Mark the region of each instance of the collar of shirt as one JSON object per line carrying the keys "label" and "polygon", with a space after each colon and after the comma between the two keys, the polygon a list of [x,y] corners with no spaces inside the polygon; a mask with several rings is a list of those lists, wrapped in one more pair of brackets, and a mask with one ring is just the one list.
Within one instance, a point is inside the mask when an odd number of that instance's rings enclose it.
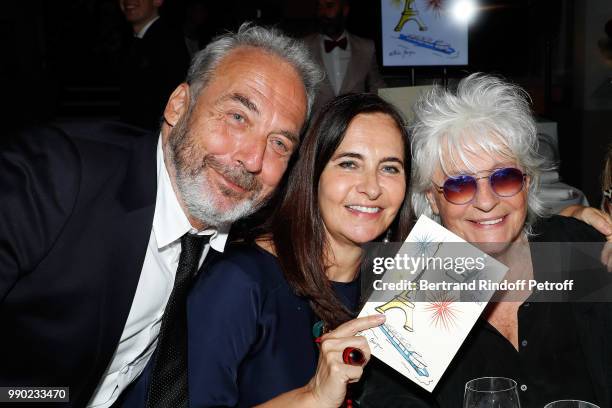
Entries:
{"label": "collar of shirt", "polygon": [[170,177],[165,164],[162,143],[161,133],[158,140],[157,153],[157,175],[158,185],[154,217],[153,222],[153,229],[157,243],[158,250],[178,240],[187,232],[197,233],[199,235],[210,235],[210,246],[218,252],[223,252],[228,236],[230,226],[218,229],[210,228],[198,231],[193,228],[179,203],[171,183]]}
{"label": "collar of shirt", "polygon": [[141,39],[143,38],[148,30],[152,24],[160,18],[160,16],[156,16],[145,25],[139,32],[135,33],[134,32],[134,37]]}

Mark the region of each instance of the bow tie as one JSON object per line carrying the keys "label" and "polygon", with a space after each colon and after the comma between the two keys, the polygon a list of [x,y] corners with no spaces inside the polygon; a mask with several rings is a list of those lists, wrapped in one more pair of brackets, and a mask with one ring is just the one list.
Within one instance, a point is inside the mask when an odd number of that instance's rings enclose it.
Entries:
{"label": "bow tie", "polygon": [[346,49],[347,45],[347,39],[348,38],[344,37],[340,39],[335,41],[333,40],[324,40],[324,46],[326,53],[328,53],[332,51],[335,47],[338,47],[344,50]]}

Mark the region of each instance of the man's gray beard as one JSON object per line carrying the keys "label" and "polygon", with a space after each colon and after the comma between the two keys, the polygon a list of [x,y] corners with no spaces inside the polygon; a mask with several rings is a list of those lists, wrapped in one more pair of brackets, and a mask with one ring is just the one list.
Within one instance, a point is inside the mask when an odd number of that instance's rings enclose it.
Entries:
{"label": "man's gray beard", "polygon": [[220,209],[218,204],[212,194],[205,194],[204,191],[211,191],[211,187],[206,178],[200,173],[194,176],[192,176],[177,173],[177,186],[190,215],[210,227],[219,227],[230,224],[253,213],[260,208],[263,203],[255,203],[253,198],[248,198],[238,202],[231,208],[223,210]]}
{"label": "man's gray beard", "polygon": [[[208,227],[220,227],[228,225],[255,212],[266,202],[267,197],[261,197],[259,202],[256,203],[257,193],[261,188],[261,184],[245,169],[241,169],[240,174],[242,179],[247,178],[240,186],[248,184],[250,191],[255,191],[254,195],[237,202],[234,206],[222,209],[214,191],[214,187],[209,183],[204,170],[210,165],[205,158],[200,157],[195,151],[195,147],[191,141],[188,123],[191,112],[190,109],[179,121],[171,131],[169,137],[168,161],[174,167],[175,173],[176,185],[186,208],[190,215]],[[228,192],[228,196],[232,193]]]}

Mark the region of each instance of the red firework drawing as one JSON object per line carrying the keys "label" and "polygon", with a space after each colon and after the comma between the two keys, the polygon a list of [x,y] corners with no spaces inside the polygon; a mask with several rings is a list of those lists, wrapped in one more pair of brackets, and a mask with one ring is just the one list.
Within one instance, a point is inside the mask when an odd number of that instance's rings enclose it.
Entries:
{"label": "red firework drawing", "polygon": [[431,324],[435,327],[441,327],[448,331],[449,331],[457,325],[458,315],[460,312],[455,305],[454,299],[449,294],[445,293],[435,296],[435,299],[431,299],[425,307],[426,311],[430,312]]}

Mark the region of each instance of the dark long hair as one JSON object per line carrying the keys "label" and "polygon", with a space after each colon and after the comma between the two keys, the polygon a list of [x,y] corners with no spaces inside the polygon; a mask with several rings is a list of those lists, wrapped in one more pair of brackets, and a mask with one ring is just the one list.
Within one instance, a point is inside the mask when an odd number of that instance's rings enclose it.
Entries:
{"label": "dark long hair", "polygon": [[[287,281],[297,295],[308,299],[314,311],[331,330],[352,317],[352,313],[345,308],[334,292],[325,272],[325,247],[327,243],[323,222],[318,203],[318,186],[321,175],[326,165],[342,141],[351,122],[358,114],[381,113],[389,116],[395,123],[402,136],[404,147],[404,165],[407,191],[410,174],[410,156],[408,136],[401,114],[393,106],[374,94],[350,94],[336,98],[328,103],[320,112],[305,135],[297,160],[289,175],[284,196],[270,221],[270,230],[277,255]],[[410,200],[405,198],[399,211],[390,228],[390,233],[376,239],[380,241],[386,238],[392,241],[403,241],[412,226]]]}

